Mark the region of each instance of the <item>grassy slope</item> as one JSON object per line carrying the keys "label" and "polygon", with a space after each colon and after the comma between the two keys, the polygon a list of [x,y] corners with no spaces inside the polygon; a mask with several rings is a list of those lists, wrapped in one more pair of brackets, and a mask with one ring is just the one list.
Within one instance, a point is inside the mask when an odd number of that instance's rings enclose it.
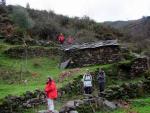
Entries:
{"label": "grassy slope", "polygon": [[[0,53],[0,59],[1,65],[0,63],[0,68],[13,69],[19,71],[20,71],[21,64],[23,68],[23,71],[29,71],[30,73],[34,73],[38,74],[34,77],[33,76],[29,76],[24,78],[28,80],[28,84],[26,85],[23,83],[17,83],[9,85],[6,82],[0,81],[0,99],[8,95],[8,94],[19,95],[23,94],[25,91],[29,90],[31,91],[37,89],[37,88],[42,89],[44,88],[45,82],[46,79],[48,75],[51,75],[56,80],[58,87],[59,87],[67,83],[67,82],[72,80],[72,78],[80,74],[82,74],[84,73],[86,68],[89,68],[91,71],[94,70],[99,67],[99,65],[95,66],[81,68],[81,71],[77,73],[75,73],[73,77],[68,78],[63,82],[62,83],[58,82],[59,74],[63,71],[67,71],[70,69],[62,70],[58,69],[59,57],[43,58],[45,57],[40,58],[36,58],[28,59],[27,61],[27,65],[25,59],[12,59]],[[138,113],[148,113],[150,112],[149,108],[150,110],[149,104],[147,104],[143,106],[140,104],[142,100],[143,103],[150,103],[150,98],[145,99],[137,100],[140,101],[137,105],[136,99],[133,103],[133,109],[137,111],[141,111]],[[130,80],[126,81],[114,81],[110,78],[108,76],[107,80],[108,85],[115,84],[119,84],[123,82],[130,82]],[[120,109],[112,112],[110,113],[126,113],[126,110],[122,109]],[[0,49],[2,51],[12,46],[8,45],[5,45],[4,43]],[[112,64],[106,64],[108,65],[103,65],[100,67],[111,68],[112,66]],[[60,106],[64,103],[60,102],[57,102],[57,107],[60,108]],[[31,110],[27,111],[29,113],[33,112],[34,110],[29,109]],[[38,64],[38,66],[35,66],[35,64]],[[42,108],[45,108],[45,106],[42,106]],[[140,77],[139,79],[141,79]],[[137,81],[136,79],[135,81]]]}
{"label": "grassy slope", "polygon": [[[24,59],[13,59],[6,56],[1,53],[6,49],[10,48],[11,46],[12,45],[7,45],[3,43],[1,43],[0,54],[0,69],[5,68],[3,69],[9,70],[14,69],[12,70],[20,71],[22,66],[24,72],[27,71],[31,73],[32,74],[26,77],[22,77],[25,78],[21,80],[28,80],[28,84],[26,85],[22,82],[20,83],[18,82],[14,84],[9,84],[1,80],[0,81],[0,98],[2,98],[8,95],[8,94],[19,95],[28,90],[32,91],[38,88],[39,89],[43,89],[48,75],[52,76],[56,81],[58,86],[59,87],[68,82],[68,80],[66,80],[62,83],[58,83],[58,76],[62,71],[66,71],[69,69],[63,70],[59,69],[58,67],[59,61],[59,57],[55,56],[56,57],[47,58],[45,57],[28,59],[26,63],[26,60]],[[80,74],[83,74],[85,70],[85,68],[82,68],[80,72]],[[98,67],[99,66],[93,66],[88,68],[93,69],[94,69]],[[31,75],[35,73],[36,73],[36,76],[33,76]],[[74,76],[77,75],[79,75],[79,73],[75,73]],[[69,79],[71,79],[70,77]]]}

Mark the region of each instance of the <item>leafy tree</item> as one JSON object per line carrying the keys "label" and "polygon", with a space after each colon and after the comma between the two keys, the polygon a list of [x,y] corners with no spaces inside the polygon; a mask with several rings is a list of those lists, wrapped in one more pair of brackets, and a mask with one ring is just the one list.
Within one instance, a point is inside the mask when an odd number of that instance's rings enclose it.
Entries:
{"label": "leafy tree", "polygon": [[13,8],[12,18],[13,22],[17,25],[22,29],[25,31],[26,31],[33,27],[34,26],[34,22],[33,21],[30,17],[26,9],[25,9],[22,7],[18,6]]}

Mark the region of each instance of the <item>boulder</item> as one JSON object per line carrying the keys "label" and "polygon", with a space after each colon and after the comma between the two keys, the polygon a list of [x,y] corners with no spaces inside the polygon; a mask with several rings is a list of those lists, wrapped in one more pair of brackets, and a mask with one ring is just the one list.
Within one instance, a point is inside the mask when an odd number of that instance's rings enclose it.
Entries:
{"label": "boulder", "polygon": [[111,109],[112,110],[117,108],[117,105],[113,102],[107,101],[109,100],[105,100],[103,103],[104,105],[107,109]]}
{"label": "boulder", "polygon": [[40,113],[59,113],[56,109],[54,112],[50,112],[47,110],[41,110],[37,112]]}
{"label": "boulder", "polygon": [[68,112],[70,113],[78,113],[78,111],[74,110],[72,111]]}

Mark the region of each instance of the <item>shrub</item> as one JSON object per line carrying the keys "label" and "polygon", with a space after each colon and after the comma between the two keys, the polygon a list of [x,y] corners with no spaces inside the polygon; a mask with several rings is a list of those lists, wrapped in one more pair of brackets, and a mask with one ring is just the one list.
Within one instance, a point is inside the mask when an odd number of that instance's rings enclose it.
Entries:
{"label": "shrub", "polygon": [[27,10],[20,6],[15,6],[17,7],[13,7],[13,11],[11,16],[14,23],[20,27],[22,29],[26,30],[32,28],[34,26],[34,22],[33,21],[30,17],[27,11]]}

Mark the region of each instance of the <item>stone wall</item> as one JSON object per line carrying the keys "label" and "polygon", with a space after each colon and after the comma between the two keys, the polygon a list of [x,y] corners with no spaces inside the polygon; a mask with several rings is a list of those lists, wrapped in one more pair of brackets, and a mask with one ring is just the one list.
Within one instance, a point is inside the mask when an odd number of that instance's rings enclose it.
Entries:
{"label": "stone wall", "polygon": [[26,56],[26,53],[28,58],[35,57],[43,57],[56,56],[60,54],[61,54],[61,50],[58,48],[52,48],[38,47],[29,47],[17,46],[19,47],[14,47],[9,49],[4,52],[7,56],[14,58],[21,58]]}
{"label": "stone wall", "polygon": [[137,76],[142,73],[146,71],[147,69],[148,71],[148,64],[149,66],[148,62],[149,64],[148,59],[147,57],[142,57],[144,58],[137,58],[133,60],[131,64],[132,64],[131,67],[130,74],[133,76]]}
{"label": "stone wall", "polygon": [[121,55],[120,50],[118,46],[112,45],[114,46],[106,46],[94,48],[90,48],[82,49],[71,50],[65,51],[63,55],[62,62],[67,61],[65,60],[71,59],[71,61],[69,65],[69,67],[80,67],[92,65],[97,64],[103,64],[112,63],[118,61],[122,60],[121,59]]}
{"label": "stone wall", "polygon": [[0,103],[0,112],[3,113],[22,113],[23,110],[28,108],[32,108],[32,107],[40,105],[44,103],[46,103],[45,99],[44,95],[45,96],[44,92],[40,91],[41,90],[37,90],[33,92],[30,92],[28,91],[21,96],[11,96],[11,95],[4,98],[2,103]]}
{"label": "stone wall", "polygon": [[145,80],[137,82],[138,83],[125,83],[121,85],[115,85],[110,87],[106,90],[105,91],[103,95],[103,97],[104,97],[110,100],[115,99],[124,99],[135,98],[143,96],[147,93],[148,94],[150,94],[150,77],[146,78]]}

